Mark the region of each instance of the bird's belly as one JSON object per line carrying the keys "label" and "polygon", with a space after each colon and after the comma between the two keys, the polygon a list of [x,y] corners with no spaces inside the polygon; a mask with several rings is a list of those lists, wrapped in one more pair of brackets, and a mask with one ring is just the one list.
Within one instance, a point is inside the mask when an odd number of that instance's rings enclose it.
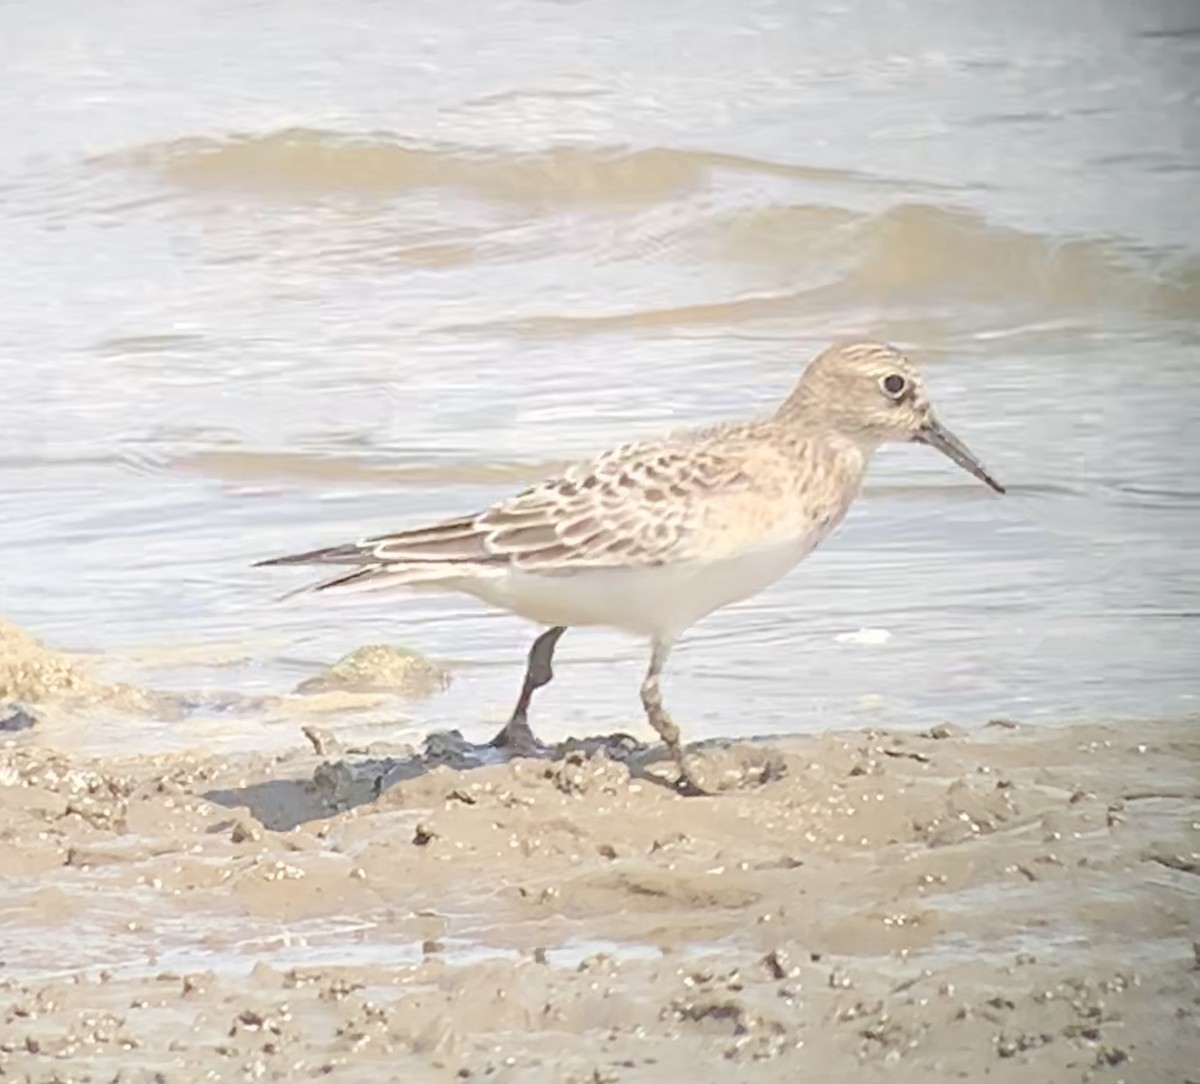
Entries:
{"label": "bird's belly", "polygon": [[783,576],[810,552],[816,540],[810,538],[771,543],[712,561],[695,560],[654,567],[582,569],[574,572],[548,575],[509,569],[473,583],[470,589],[481,600],[547,626],[604,626],[651,637],[676,635],[709,613],[755,594]]}

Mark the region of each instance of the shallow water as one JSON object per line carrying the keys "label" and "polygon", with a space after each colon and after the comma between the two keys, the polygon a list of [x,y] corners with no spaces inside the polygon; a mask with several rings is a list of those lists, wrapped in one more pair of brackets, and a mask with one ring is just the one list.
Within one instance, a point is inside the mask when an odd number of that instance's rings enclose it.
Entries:
{"label": "shallow water", "polygon": [[[471,22],[434,3],[133,5],[120,14],[61,0],[3,16],[0,56],[10,90],[0,111],[0,495],[0,613],[57,645],[102,653],[114,675],[191,693],[280,693],[362,642],[397,641],[458,664],[452,689],[408,711],[404,726],[457,726],[477,738],[509,711],[532,629],[459,600],[274,600],[300,579],[248,567],[253,560],[475,508],[566,460],[636,434],[769,408],[829,338],[865,334],[897,341],[925,363],[943,416],[1011,490],[998,500],[924,448],[881,453],[868,494],[836,537],[783,584],[697,627],[673,658],[667,692],[690,736],[765,733],[880,722],[1176,713],[1194,706],[1200,586],[1196,408],[1200,407],[1200,30],[1191,4],[989,7],[895,3],[658,5],[510,2]],[[558,681],[538,698],[538,725],[546,734],[635,723],[643,645],[607,633],[574,632],[562,642]],[[220,718],[225,737],[263,742],[253,711]],[[163,729],[128,724],[120,743],[159,745]],[[886,628],[892,639],[874,646],[835,639],[862,628]]]}

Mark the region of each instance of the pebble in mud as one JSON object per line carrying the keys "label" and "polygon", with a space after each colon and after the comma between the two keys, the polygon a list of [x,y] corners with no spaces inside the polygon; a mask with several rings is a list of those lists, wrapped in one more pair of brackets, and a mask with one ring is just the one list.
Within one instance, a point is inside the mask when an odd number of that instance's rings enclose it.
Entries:
{"label": "pebble in mud", "polygon": [[242,817],[235,821],[230,832],[230,838],[233,843],[258,842],[262,840],[262,827],[257,822],[250,818]]}
{"label": "pebble in mud", "polygon": [[628,785],[630,778],[630,768],[624,763],[610,759],[602,747],[589,755],[581,751],[572,751],[546,768],[546,775],[561,792],[581,798],[595,792],[615,793]]}
{"label": "pebble in mud", "polygon": [[33,728],[38,720],[28,709],[21,705],[0,703],[0,735],[16,733]]}

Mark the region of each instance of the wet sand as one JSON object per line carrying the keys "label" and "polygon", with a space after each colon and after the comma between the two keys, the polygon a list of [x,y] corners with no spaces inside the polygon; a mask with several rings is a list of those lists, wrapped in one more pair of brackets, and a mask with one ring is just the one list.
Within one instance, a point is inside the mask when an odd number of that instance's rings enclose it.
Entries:
{"label": "wet sand", "polygon": [[[968,734],[946,723],[922,732],[855,731],[696,747],[696,769],[713,796],[682,799],[664,784],[670,768],[657,751],[618,734],[506,763],[450,734],[432,735],[422,747],[343,748],[334,734],[307,727],[287,753],[218,756],[202,751],[98,758],[72,754],[40,731],[37,706],[0,749],[0,1078],[33,1081],[302,1079],[557,1082],[873,1080],[1178,1081],[1200,1078],[1197,874],[1200,870],[1200,742],[1196,719],[1028,727],[1007,719]],[[26,693],[40,668],[24,658]],[[80,673],[67,688],[96,690]]]}

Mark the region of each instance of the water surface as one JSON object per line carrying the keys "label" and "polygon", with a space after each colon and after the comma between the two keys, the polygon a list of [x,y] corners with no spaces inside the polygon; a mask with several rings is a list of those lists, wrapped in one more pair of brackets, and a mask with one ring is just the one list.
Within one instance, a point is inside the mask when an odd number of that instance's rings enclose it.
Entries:
{"label": "water surface", "polygon": [[[9,88],[0,111],[0,495],[0,612],[53,643],[104,654],[114,675],[191,693],[284,693],[322,664],[367,641],[401,642],[458,665],[452,690],[406,711],[405,726],[455,726],[478,738],[509,711],[532,628],[459,599],[274,601],[298,580],[248,567],[253,560],[471,510],[577,456],[638,434],[770,408],[828,339],[862,334],[896,341],[923,362],[942,414],[1011,490],[998,500],[924,448],[892,448],[879,455],[868,495],[829,544],[782,584],[698,626],[674,656],[666,688],[689,735],[744,735],[858,724],[1177,713],[1195,705],[1200,585],[1197,409],[1200,405],[1200,27],[1192,4],[1116,5],[705,2],[698,4],[507,2],[472,20],[439,3],[132,3],[117,13],[70,0],[0,15],[0,58]],[[585,630],[563,640],[558,681],[538,699],[546,734],[635,723],[643,644]],[[859,628],[887,629],[886,644],[844,642]],[[253,712],[226,721],[258,743]]]}

